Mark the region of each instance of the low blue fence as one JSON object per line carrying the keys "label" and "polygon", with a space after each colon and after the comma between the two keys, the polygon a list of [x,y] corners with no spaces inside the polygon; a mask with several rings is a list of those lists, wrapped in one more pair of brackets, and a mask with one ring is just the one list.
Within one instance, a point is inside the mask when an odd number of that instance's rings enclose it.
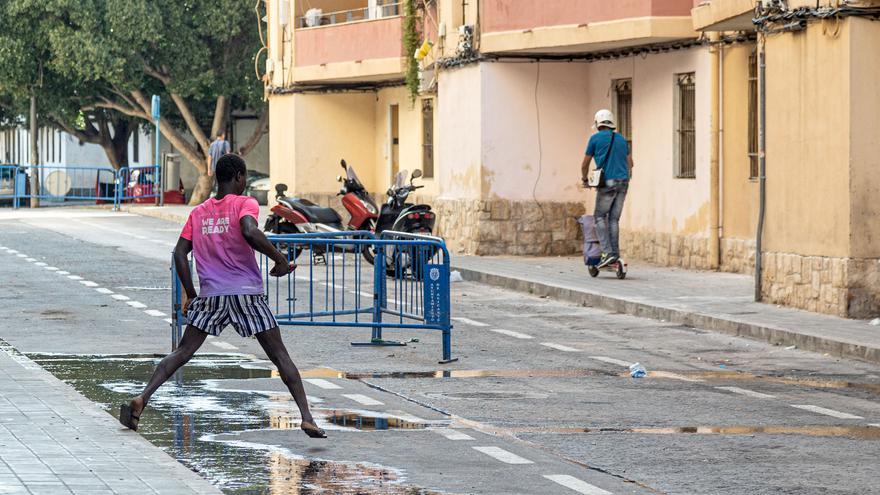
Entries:
{"label": "low blue fence", "polygon": [[[160,168],[156,166],[138,167],[124,167],[118,170],[108,167],[90,167],[47,165],[30,166],[10,165],[0,165],[0,200],[11,201],[13,207],[17,208],[37,198],[43,204],[59,205],[73,203],[94,202],[98,204],[113,204],[116,209],[123,202],[154,202],[161,192]],[[38,191],[31,190],[31,178],[38,175],[40,187]]]}
{"label": "low blue fence", "polygon": [[[407,345],[402,342],[386,340],[382,331],[417,330],[439,332],[442,349],[441,363],[456,361],[451,357],[450,256],[443,240],[435,237],[389,232],[376,239],[371,232],[349,232],[322,234],[303,234],[270,236],[269,240],[299,266],[295,271],[285,277],[270,277],[269,272],[274,263],[260,255],[260,267],[264,275],[265,293],[279,325],[299,327],[366,328],[372,330],[369,341],[352,343],[352,345],[382,346]],[[172,344],[174,348],[181,337],[185,319],[181,311],[181,286],[172,262],[173,291]],[[375,259],[371,266],[365,259],[365,251]]]}

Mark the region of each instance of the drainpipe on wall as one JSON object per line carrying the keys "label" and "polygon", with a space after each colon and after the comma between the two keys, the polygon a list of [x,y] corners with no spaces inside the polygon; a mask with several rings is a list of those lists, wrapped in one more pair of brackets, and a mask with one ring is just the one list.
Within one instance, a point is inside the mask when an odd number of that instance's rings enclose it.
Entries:
{"label": "drainpipe on wall", "polygon": [[765,216],[766,190],[766,100],[765,95],[766,81],[765,77],[766,55],[765,46],[766,40],[763,33],[759,33],[758,44],[758,72],[759,114],[758,118],[759,148],[758,152],[759,160],[759,213],[756,237],[755,282],[755,301],[762,301],[762,274],[763,270],[762,257],[763,232]]}
{"label": "drainpipe on wall", "polygon": [[720,267],[720,239],[719,235],[720,215],[719,153],[720,147],[720,117],[719,113],[721,97],[720,92],[720,58],[721,48],[719,43],[720,37],[719,33],[710,33],[710,52],[711,56],[710,77],[711,82],[710,87],[711,98],[710,109],[710,133],[711,137],[710,152],[710,171],[709,175],[710,187],[709,265],[713,270]]}

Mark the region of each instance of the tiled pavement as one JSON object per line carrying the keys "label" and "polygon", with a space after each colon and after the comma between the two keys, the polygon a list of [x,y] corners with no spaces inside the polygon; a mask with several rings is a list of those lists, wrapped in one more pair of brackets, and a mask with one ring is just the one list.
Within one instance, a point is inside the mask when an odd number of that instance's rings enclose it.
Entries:
{"label": "tiled pavement", "polygon": [[0,494],[80,494],[84,495],[117,494],[220,494],[218,489],[138,435],[121,427],[112,416],[0,340]]}

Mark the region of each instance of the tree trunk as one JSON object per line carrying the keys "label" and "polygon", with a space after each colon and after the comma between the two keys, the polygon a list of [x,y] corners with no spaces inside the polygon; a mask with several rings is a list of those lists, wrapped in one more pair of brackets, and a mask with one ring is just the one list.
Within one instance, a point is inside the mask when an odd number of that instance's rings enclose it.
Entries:
{"label": "tree trunk", "polygon": [[196,185],[193,190],[189,203],[189,205],[198,205],[208,199],[213,188],[214,180],[214,176],[208,176],[207,173],[200,173]]}

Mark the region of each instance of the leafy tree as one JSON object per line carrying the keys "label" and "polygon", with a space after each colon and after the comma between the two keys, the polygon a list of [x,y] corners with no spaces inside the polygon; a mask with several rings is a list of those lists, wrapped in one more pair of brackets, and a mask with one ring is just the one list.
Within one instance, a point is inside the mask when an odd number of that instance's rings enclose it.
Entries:
{"label": "leafy tree", "polygon": [[[257,2],[257,16],[251,3],[238,0],[214,0],[210,2],[187,0],[0,0],[15,11],[34,15],[30,22],[40,25],[33,51],[45,44],[47,66],[65,81],[61,94],[79,96],[75,100],[92,129],[81,130],[94,136],[102,134],[101,118],[107,118],[108,128],[130,119],[150,122],[150,94],[163,96],[162,134],[201,174],[190,202],[196,204],[207,198],[211,188],[211,178],[207,176],[209,139],[224,128],[226,116],[233,109],[260,109],[261,115],[255,134],[241,152],[251,151],[268,124],[268,111],[262,100],[262,84],[254,75],[254,56],[260,46],[257,24],[264,2]],[[70,105],[59,119],[69,123],[75,105]],[[33,78],[34,66],[21,71]],[[17,81],[17,88],[27,87],[24,81]]]}

